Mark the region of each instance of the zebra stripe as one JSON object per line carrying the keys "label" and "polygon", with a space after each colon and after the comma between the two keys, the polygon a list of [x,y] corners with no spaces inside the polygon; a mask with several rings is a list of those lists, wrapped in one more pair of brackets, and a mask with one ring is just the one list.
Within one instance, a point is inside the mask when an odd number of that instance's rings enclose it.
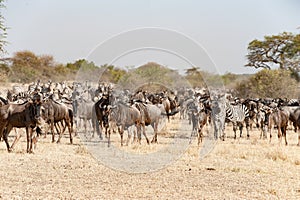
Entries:
{"label": "zebra stripe", "polygon": [[234,105],[227,104],[226,107],[226,119],[227,119],[232,122],[242,122],[247,118],[249,117],[249,111],[247,107],[244,104]]}
{"label": "zebra stripe", "polygon": [[[240,132],[240,138],[242,135],[243,123],[245,120],[247,132],[247,136],[249,139],[249,129],[250,123],[249,110],[246,105],[242,104],[234,105],[232,105],[228,102],[226,102],[226,119],[233,123],[234,138],[236,138],[236,134],[237,126],[238,124]],[[224,136],[225,138],[225,133]]]}
{"label": "zebra stripe", "polygon": [[290,99],[287,104],[287,105],[292,106],[299,106],[300,104],[299,99]]}

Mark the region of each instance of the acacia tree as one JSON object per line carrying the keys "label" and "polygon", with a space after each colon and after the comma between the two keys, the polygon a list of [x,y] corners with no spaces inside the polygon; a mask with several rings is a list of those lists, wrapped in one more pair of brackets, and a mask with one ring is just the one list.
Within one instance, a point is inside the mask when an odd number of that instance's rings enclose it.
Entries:
{"label": "acacia tree", "polygon": [[[0,55],[5,53],[5,49],[4,48],[7,42],[6,40],[7,32],[6,33],[7,29],[6,26],[4,24],[4,18],[1,13],[1,11],[0,14]],[[5,7],[3,3],[4,1],[5,0],[0,0],[0,11],[4,8]]]}
{"label": "acacia tree", "polygon": [[272,69],[277,67],[281,69],[287,69],[293,72],[300,72],[300,35],[295,35],[291,33],[284,32],[278,35],[266,36],[265,35],[264,40],[258,40],[256,39],[250,42],[248,46],[248,53],[246,56],[248,60],[246,66],[258,68]]}

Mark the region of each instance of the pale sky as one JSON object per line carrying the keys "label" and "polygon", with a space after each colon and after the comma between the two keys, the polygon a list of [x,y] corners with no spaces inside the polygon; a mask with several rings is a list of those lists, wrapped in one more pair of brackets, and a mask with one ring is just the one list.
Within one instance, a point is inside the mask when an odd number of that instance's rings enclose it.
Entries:
{"label": "pale sky", "polygon": [[[256,69],[243,67],[246,63],[247,44],[254,39],[263,39],[264,35],[278,34],[284,31],[295,33],[300,33],[300,29],[296,28],[300,26],[300,1],[293,0],[214,0],[86,0],[5,0],[6,9],[2,11],[8,27],[8,43],[7,50],[10,57],[15,51],[29,50],[38,55],[48,54],[53,55],[56,61],[62,63],[73,62],[81,58],[85,58],[97,62],[93,60],[95,56],[91,56],[100,44],[121,33],[135,29],[140,29],[144,27],[154,27],[178,32],[190,38],[202,47],[204,51],[216,66],[218,72],[223,73],[227,72],[240,73],[256,73]],[[182,70],[190,67],[189,63],[180,58],[165,52],[147,49],[126,55],[112,63],[118,66],[138,66],[150,61],[157,62],[175,69]],[[174,41],[172,45],[176,46],[180,49],[184,41]],[[139,37],[143,37],[147,35],[138,35],[130,39],[129,44]],[[111,48],[122,49],[125,43],[121,43]],[[156,37],[149,36],[149,40]],[[160,41],[153,41],[154,45]],[[99,59],[103,55],[96,55]]]}

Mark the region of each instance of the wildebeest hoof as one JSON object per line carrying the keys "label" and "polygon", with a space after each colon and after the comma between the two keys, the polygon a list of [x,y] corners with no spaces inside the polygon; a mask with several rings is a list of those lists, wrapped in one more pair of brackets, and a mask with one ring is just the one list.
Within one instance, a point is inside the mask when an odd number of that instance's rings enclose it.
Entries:
{"label": "wildebeest hoof", "polygon": [[151,143],[157,143],[157,140],[152,140]]}

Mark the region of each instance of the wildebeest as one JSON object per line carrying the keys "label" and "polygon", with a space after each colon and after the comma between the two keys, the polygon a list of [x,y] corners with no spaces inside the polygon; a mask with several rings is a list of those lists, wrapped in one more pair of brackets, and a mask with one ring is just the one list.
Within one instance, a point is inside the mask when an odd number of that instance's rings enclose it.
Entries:
{"label": "wildebeest", "polygon": [[[146,138],[148,145],[149,143],[148,139],[146,136],[145,130],[145,126],[151,125],[154,131],[154,135],[152,140],[151,143],[157,143],[158,125],[162,116],[162,112],[160,108],[156,105],[150,104],[145,104],[141,102],[135,102],[134,105],[140,111],[141,115],[141,123],[143,130],[143,134]],[[139,141],[141,136],[139,134]]]}
{"label": "wildebeest", "polygon": [[289,120],[293,123],[295,133],[296,132],[298,131],[298,144],[296,145],[300,146],[300,106],[284,106],[280,108],[282,109],[280,110],[286,111],[286,113],[288,113]]}
{"label": "wildebeest", "polygon": [[[92,125],[91,121],[92,119],[92,114],[94,103],[93,101],[89,100],[85,100],[81,99],[83,100],[78,100],[78,106],[76,110],[77,110],[76,116],[74,117],[78,118],[76,120],[77,123],[76,126],[79,130],[81,123],[82,119],[84,124],[83,123],[85,133],[87,133],[87,124],[89,120],[91,127]],[[94,131],[93,129],[93,135],[94,133],[95,129]]]}
{"label": "wildebeest", "polygon": [[262,138],[263,136],[264,139],[267,138],[266,132],[265,129],[265,123],[267,126],[268,122],[266,120],[266,114],[264,110],[262,109],[260,109],[256,114],[256,127],[259,128],[260,132],[260,138]]}
{"label": "wildebeest", "polygon": [[41,99],[39,95],[35,95],[32,101],[27,101],[22,104],[11,104],[5,105],[0,108],[0,134],[2,135],[7,147],[8,152],[11,152],[15,143],[10,147],[8,140],[8,136],[10,132],[13,127],[20,128],[26,128],[27,144],[27,153],[32,153],[33,151],[32,144],[34,139],[33,134],[33,129],[40,121]]}
{"label": "wildebeest", "polygon": [[169,122],[170,120],[170,116],[173,116],[179,112],[177,109],[178,106],[175,99],[173,100],[168,97],[166,97],[162,99],[161,104],[164,106],[168,120]]}
{"label": "wildebeest", "polygon": [[[50,98],[49,99],[45,99],[43,103],[43,117],[46,123],[50,124],[52,136],[52,142],[54,142],[55,141],[54,124],[63,121],[68,128],[70,140],[71,145],[73,142],[72,130],[73,124],[73,114],[72,110],[65,105],[61,103],[59,103]],[[59,137],[57,141],[57,143],[59,143],[65,128],[65,126],[63,130],[63,131],[59,131]]]}
{"label": "wildebeest", "polygon": [[[101,140],[102,138],[102,128],[105,128],[106,135],[107,137],[107,134],[109,126],[108,118],[109,110],[109,105],[113,102],[110,102],[109,98],[111,97],[108,95],[104,95],[93,105],[92,110],[92,121],[93,129],[96,130],[96,131],[99,136]],[[108,137],[109,138],[108,145],[110,142],[110,131]],[[94,134],[93,132],[93,136],[94,138]]]}
{"label": "wildebeest", "polygon": [[138,135],[140,134],[141,128],[141,115],[138,109],[135,107],[124,104],[126,103],[121,102],[117,102],[112,108],[112,110],[111,114],[115,121],[118,128],[118,131],[120,135],[121,139],[121,146],[123,146],[123,136],[124,130],[131,126],[135,125],[136,126]]}
{"label": "wildebeest", "polygon": [[274,109],[268,108],[266,114],[266,119],[268,122],[268,126],[270,137],[270,141],[271,143],[272,133],[272,129],[275,125],[277,127],[278,131],[278,138],[280,139],[280,143],[281,143],[281,139],[283,135],[285,139],[285,143],[287,146],[288,142],[287,144],[286,132],[288,124],[288,119],[289,121],[288,115],[286,111],[283,111],[277,108],[272,108]]}

